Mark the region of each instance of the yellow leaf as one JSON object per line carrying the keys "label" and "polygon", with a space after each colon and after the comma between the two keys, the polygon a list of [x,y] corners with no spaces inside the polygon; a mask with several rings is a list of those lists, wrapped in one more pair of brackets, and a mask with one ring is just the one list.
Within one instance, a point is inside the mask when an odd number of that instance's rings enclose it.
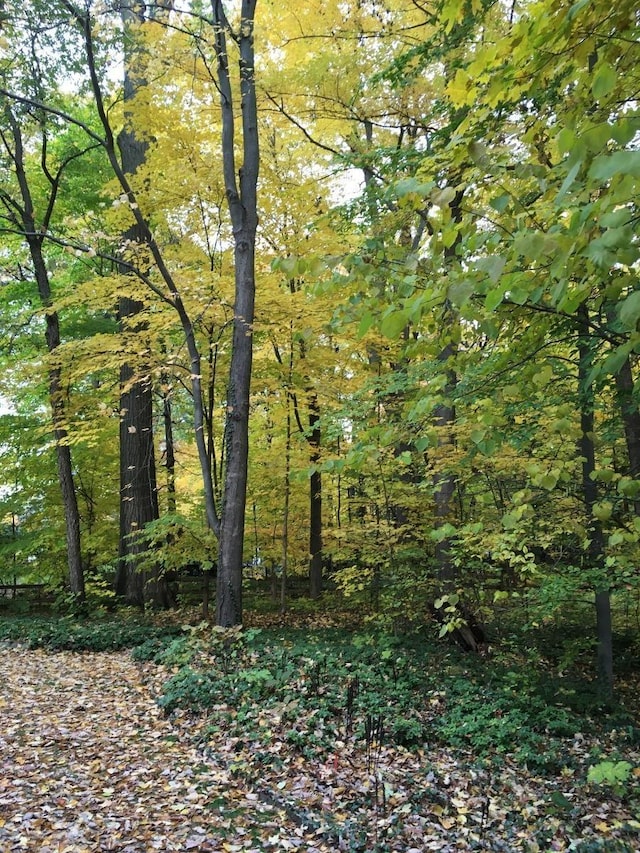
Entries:
{"label": "yellow leaf", "polygon": [[446,830],[453,828],[456,824],[456,819],[452,817],[441,817],[439,821],[443,828],[448,829]]}
{"label": "yellow leaf", "polygon": [[471,79],[466,71],[462,69],[458,69],[454,78],[447,86],[446,90],[452,102],[456,106],[462,106],[468,102]]}

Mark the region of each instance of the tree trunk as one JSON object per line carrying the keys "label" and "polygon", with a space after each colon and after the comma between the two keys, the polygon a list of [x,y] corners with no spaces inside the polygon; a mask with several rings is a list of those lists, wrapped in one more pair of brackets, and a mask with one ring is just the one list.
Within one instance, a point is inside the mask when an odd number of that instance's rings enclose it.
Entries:
{"label": "tree trunk", "polygon": [[[589,568],[603,568],[605,545],[602,527],[599,521],[593,516],[593,508],[598,499],[598,486],[592,475],[596,469],[594,435],[594,396],[593,387],[587,383],[592,364],[592,342],[589,336],[589,318],[586,304],[579,307],[580,331],[578,341],[579,369],[579,388],[581,431],[579,448],[582,459],[582,490],[584,503],[589,516],[590,530],[590,538],[588,552]],[[604,583],[595,592],[596,631],[597,635],[597,670],[602,692],[607,696],[611,696],[613,692],[614,675],[613,670],[612,627],[610,591]]]}
{"label": "tree trunk", "polygon": [[[635,479],[640,476],[640,414],[638,407],[633,398],[634,386],[633,374],[629,357],[627,357],[616,377],[617,400],[623,425],[629,464],[629,475]],[[640,516],[640,500],[634,500],[633,505],[635,514]]]}
{"label": "tree trunk", "polygon": [[219,626],[230,627],[242,623],[242,573],[248,458],[249,400],[253,350],[253,329],[255,294],[255,245],[257,225],[257,183],[259,163],[257,112],[254,72],[254,21],[256,0],[242,0],[239,31],[233,35],[239,49],[243,165],[236,171],[233,99],[228,63],[226,36],[229,26],[221,0],[212,0],[219,88],[221,97],[223,173],[227,199],[234,234],[234,269],[235,287],[233,332],[230,374],[227,395],[227,414],[225,434],[225,455],[226,461],[222,507],[220,521],[216,621]]}
{"label": "tree trunk", "polygon": [[[292,436],[291,407],[292,403],[291,396],[287,394],[286,401],[287,409],[286,428],[284,495],[282,534],[282,571],[280,587],[280,612],[282,616],[286,610],[287,581],[289,570],[289,523],[291,486],[290,482],[291,470],[291,454]],[[290,350],[288,385],[291,385],[293,368],[293,345]]]}
{"label": "tree trunk", "polygon": [[[163,392],[163,417],[165,449],[164,450],[164,464],[166,468],[167,512],[171,514],[175,513],[177,508],[176,495],[175,460],[175,449],[173,433],[172,410],[170,392],[167,387]],[[163,385],[168,385],[168,379],[163,379]]]}
{"label": "tree trunk", "polygon": [[[136,539],[147,524],[159,518],[153,428],[153,391],[150,379],[139,374],[146,372],[141,365],[132,366],[124,364],[120,373],[120,512],[119,563],[115,590],[127,604],[144,608],[146,602],[156,607],[167,607],[172,603],[168,583],[162,576],[158,566],[143,571],[139,557],[145,549]],[[118,138],[123,173],[131,177],[145,162],[148,146],[145,140],[137,138],[132,123],[131,103],[139,86],[144,85],[146,56],[136,44],[136,27],[144,21],[144,12],[138,13],[122,8],[124,39],[124,87],[125,125]],[[119,306],[119,318],[125,332],[143,336],[146,324],[135,320],[144,310],[143,303],[123,296]],[[124,245],[145,244],[145,235],[136,224],[123,234]],[[123,274],[131,269],[123,266]]]}
{"label": "tree trunk", "polygon": [[319,598],[322,593],[323,583],[322,572],[323,568],[322,561],[322,476],[318,466],[320,462],[321,441],[320,414],[317,396],[314,392],[308,392],[309,418],[309,434],[308,441],[310,449],[310,462],[313,470],[310,476],[309,495],[310,528],[309,539],[309,567],[310,595],[312,599]]}
{"label": "tree trunk", "polygon": [[[455,476],[446,472],[435,476],[434,491],[436,525],[439,529],[450,520],[456,485]],[[456,573],[451,554],[452,540],[448,535],[436,542],[435,553],[438,576],[442,590],[446,592],[452,591]],[[435,409],[434,416],[435,425],[440,429],[439,446],[446,454],[454,445],[455,407],[451,404],[442,404]],[[445,396],[450,397],[454,392],[457,379],[454,371],[450,367],[447,371],[447,381],[444,390]],[[453,344],[447,344],[438,357],[444,365],[453,358],[455,351]]]}
{"label": "tree trunk", "polygon": [[116,590],[129,605],[144,607],[146,600],[157,606],[165,606],[162,592],[157,589],[158,579],[153,570],[149,578],[139,565],[139,557],[146,550],[136,535],[142,531],[148,522],[158,518],[158,504],[152,422],[152,396],[150,382],[132,379],[134,370],[126,365],[121,368],[120,427],[120,562]]}
{"label": "tree trunk", "polygon": [[[64,413],[54,413],[54,419],[58,424],[54,430],[56,441],[58,476],[61,490],[65,520],[69,587],[72,594],[82,600],[85,595],[84,569],[82,560],[80,518],[73,474],[72,460],[70,447],[65,443],[66,435],[66,430],[60,427],[60,417]],[[59,371],[54,371],[50,376],[51,395],[53,399],[59,392],[60,378]]]}
{"label": "tree trunk", "polygon": [[221,513],[217,586],[217,624],[226,627],[242,623],[242,572],[248,463],[249,394],[252,364],[252,328],[254,309],[254,254],[253,249],[254,234],[237,240],[235,255],[236,275],[236,293],[234,327],[229,385],[227,395],[227,415],[225,432],[226,460],[223,503]]}

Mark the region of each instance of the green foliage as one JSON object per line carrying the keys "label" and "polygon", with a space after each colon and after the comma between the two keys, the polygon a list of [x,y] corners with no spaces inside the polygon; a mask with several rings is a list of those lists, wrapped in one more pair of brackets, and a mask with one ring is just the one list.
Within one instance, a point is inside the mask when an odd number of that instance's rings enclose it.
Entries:
{"label": "green foliage", "polygon": [[610,787],[617,793],[621,795],[624,793],[632,775],[633,765],[627,761],[615,761],[607,760],[591,766],[588,771],[587,779],[589,783],[596,786],[601,785]]}
{"label": "green foliage", "polygon": [[85,597],[80,599],[65,588],[57,588],[53,590],[54,597],[53,604],[53,609],[63,614],[82,617],[82,616],[94,618],[104,616],[107,612],[115,610],[116,604],[116,597],[110,579],[95,577],[85,582]]}
{"label": "green foliage", "polygon": [[580,728],[579,720],[566,709],[548,704],[523,683],[523,676],[513,673],[501,683],[486,687],[475,680],[459,678],[452,682],[445,691],[444,710],[435,727],[438,737],[447,745],[471,750],[478,757],[508,756],[536,771],[557,771],[567,762],[563,755],[562,738],[571,737]]}
{"label": "green foliage", "polygon": [[86,620],[82,621],[70,616],[56,619],[3,619],[0,623],[0,641],[25,644],[28,648],[44,648],[52,650],[64,650],[100,652],[131,648],[146,642],[159,642],[164,638],[175,635],[177,629],[155,626],[132,620],[94,621]]}
{"label": "green foliage", "polygon": [[548,679],[541,666],[460,657],[419,639],[361,632],[349,636],[330,630],[312,632],[261,630],[225,632],[212,631],[203,625],[162,644],[155,639],[133,651],[137,659],[151,659],[171,672],[158,703],[169,713],[181,709],[203,714],[216,707],[216,724],[231,736],[250,740],[257,746],[280,738],[310,757],[332,748],[336,740],[364,737],[368,718],[380,716],[386,741],[416,748],[436,738],[442,743],[493,763],[509,759],[540,773],[554,773],[575,761],[569,754],[574,735],[595,722],[584,715],[603,714],[603,706],[579,701],[580,685],[565,693],[558,685],[545,693],[543,688]]}
{"label": "green foliage", "polygon": [[[248,720],[257,720],[262,712],[277,712],[283,723],[287,722],[286,739],[304,751],[325,748],[348,730],[363,737],[366,714],[383,712],[389,740],[409,745],[421,743],[427,736],[426,724],[417,711],[423,700],[426,649],[409,651],[394,637],[357,635],[350,639],[332,631],[310,635],[290,631],[283,637],[256,630],[236,633],[216,632],[194,639],[194,634],[178,638],[162,650],[150,645],[134,651],[135,656],[148,656],[160,664],[181,669],[166,682],[160,704],[169,712],[180,707],[199,712],[221,704],[230,710],[222,712],[227,726],[240,731]],[[313,711],[314,731],[297,727],[301,710]],[[259,725],[253,733],[261,737]]]}

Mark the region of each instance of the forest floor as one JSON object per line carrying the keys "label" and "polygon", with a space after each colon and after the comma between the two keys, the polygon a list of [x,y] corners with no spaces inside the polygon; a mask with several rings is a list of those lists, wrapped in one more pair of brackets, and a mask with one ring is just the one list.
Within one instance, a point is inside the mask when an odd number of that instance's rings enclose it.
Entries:
{"label": "forest floor", "polygon": [[[135,662],[128,652],[96,653],[0,647],[0,850],[4,853],[69,853],[177,851],[305,851],[311,853],[334,851],[527,851],[640,851],[640,823],[632,805],[639,800],[612,786],[587,784],[584,775],[572,769],[548,779],[505,760],[494,770],[479,767],[471,756],[435,745],[416,750],[344,739],[321,759],[308,760],[275,737],[269,752],[253,756],[243,739],[205,730],[206,718],[180,713],[167,717],[155,701],[168,674],[155,664]],[[575,737],[569,749],[587,767],[591,735],[587,732]],[[638,785],[640,754],[635,750],[626,756],[635,769],[631,784]]]}

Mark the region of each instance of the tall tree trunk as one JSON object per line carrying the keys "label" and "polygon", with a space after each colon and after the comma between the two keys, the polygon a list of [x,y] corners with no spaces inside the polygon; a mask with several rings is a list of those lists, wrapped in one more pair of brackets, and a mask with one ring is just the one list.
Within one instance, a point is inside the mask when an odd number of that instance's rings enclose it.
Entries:
{"label": "tall tree trunk", "polygon": [[[80,599],[84,598],[85,593],[84,572],[81,547],[80,518],[73,473],[71,450],[67,442],[66,419],[66,408],[63,398],[60,367],[52,367],[49,372],[49,393],[56,448],[58,475],[64,511],[69,584],[71,592]],[[49,352],[53,353],[60,343],[59,319],[56,312],[50,312],[46,319],[46,338]],[[41,297],[45,293],[50,295],[47,270],[39,246],[32,255],[36,269],[36,276]]]}
{"label": "tall tree trunk", "polygon": [[[455,475],[445,471],[436,475],[434,493],[436,524],[438,529],[450,521],[456,485]],[[454,584],[456,572],[451,553],[452,543],[451,537],[446,536],[436,542],[435,555],[439,581],[443,592],[452,592]],[[452,403],[444,403],[436,407],[434,414],[434,421],[439,430],[439,447],[445,457],[454,445],[455,408]],[[454,393],[457,380],[455,372],[450,366],[446,371],[447,380],[444,390],[445,397],[450,399]],[[455,354],[454,344],[447,344],[439,355],[439,360],[445,365],[452,360]]]}
{"label": "tall tree trunk", "polygon": [[[64,512],[69,585],[71,592],[79,598],[83,598],[85,593],[84,574],[81,549],[80,518],[73,473],[71,450],[67,441],[66,414],[60,367],[53,364],[49,371],[49,399],[56,450],[58,474]],[[40,228],[36,226],[31,190],[24,165],[24,148],[20,128],[12,112],[7,108],[5,112],[11,129],[14,143],[13,161],[22,201],[19,206],[21,222],[17,223],[24,234],[32,260],[40,301],[46,312],[45,340],[50,355],[60,346],[60,328],[58,313],[51,309],[52,297],[49,275],[42,248],[48,221],[42,222]],[[47,219],[52,213],[58,188],[60,171],[51,186],[51,194],[47,209]]]}
{"label": "tall tree trunk", "polygon": [[310,451],[310,461],[312,468],[309,483],[309,504],[310,522],[309,545],[309,567],[310,595],[312,599],[319,598],[322,593],[323,580],[322,575],[323,546],[322,539],[322,476],[319,469],[321,446],[320,411],[317,395],[314,391],[308,391],[309,431],[308,440]]}
{"label": "tall tree trunk", "polygon": [[[152,385],[142,366],[124,364],[120,374],[120,510],[119,565],[115,590],[128,604],[141,607],[150,602],[154,607],[168,607],[171,603],[168,584],[161,576],[159,567],[143,570],[140,563],[140,556],[144,550],[137,537],[147,524],[159,517],[153,429],[153,392]],[[122,168],[125,176],[133,176],[146,160],[148,143],[135,135],[131,103],[138,88],[145,83],[146,54],[137,44],[137,27],[144,22],[144,10],[138,13],[123,7],[122,12],[124,47],[124,86],[125,124],[118,138]],[[126,333],[143,336],[146,328],[145,323],[137,320],[145,307],[139,300],[122,297],[119,306],[119,318]],[[124,245],[145,245],[145,233],[135,224],[123,234]],[[123,265],[123,274],[129,271]]]}
{"label": "tall tree trunk", "polygon": [[[604,536],[601,524],[594,516],[593,509],[598,499],[598,485],[592,476],[596,469],[594,435],[595,426],[594,415],[594,393],[592,385],[587,385],[592,366],[592,341],[589,335],[589,318],[587,306],[583,304],[578,311],[580,326],[578,341],[579,371],[578,369],[581,433],[579,448],[582,459],[582,493],[590,524],[589,537],[588,560],[590,568],[603,568],[605,547]],[[610,591],[607,585],[603,581],[595,591],[596,632],[597,636],[597,668],[601,689],[606,696],[611,696],[613,692],[614,675],[613,670],[612,625]]]}
{"label": "tall tree trunk", "polygon": [[[291,410],[292,402],[291,395],[287,394],[286,399],[287,411],[286,424],[285,466],[284,483],[284,498],[282,532],[282,571],[280,587],[280,613],[284,614],[286,610],[287,583],[289,571],[289,524],[291,485],[290,481],[291,473],[291,461],[292,427]],[[293,344],[290,349],[288,385],[291,386],[293,367]]]}
{"label": "tall tree trunk", "polygon": [[[438,357],[446,376],[444,395],[446,402],[436,408],[434,415],[435,424],[440,428],[440,449],[445,457],[455,445],[454,429],[456,420],[456,414],[452,399],[458,379],[453,364],[456,353],[456,346],[452,339],[453,328],[460,321],[447,299],[444,308],[443,324],[448,338]],[[454,514],[453,503],[457,482],[455,475],[448,471],[445,460],[445,471],[436,476],[434,493],[436,524],[438,528],[449,522]],[[457,571],[452,554],[453,538],[446,535],[437,540],[435,551],[436,564],[440,586],[444,594],[454,593]],[[476,651],[485,640],[484,630],[463,605],[459,605],[460,614],[465,622],[451,633],[452,638],[466,650]],[[464,190],[458,190],[450,205],[452,222],[461,222]],[[456,248],[459,241],[459,236],[450,247],[444,249],[445,266],[451,264],[456,255]]]}
{"label": "tall tree trunk", "polygon": [[[616,375],[616,383],[617,399],[624,431],[629,464],[629,473],[634,479],[640,477],[640,412],[637,404],[634,400],[634,382],[630,359],[627,356],[620,370]],[[633,505],[635,514],[640,516],[640,500],[634,500]]]}
{"label": "tall tree trunk", "polygon": [[[177,313],[184,336],[189,358],[193,412],[193,432],[201,472],[207,527],[219,538],[221,534],[221,522],[217,510],[211,462],[207,445],[206,420],[201,374],[201,357],[193,323],[183,301],[181,294],[152,231],[149,220],[141,210],[138,199],[116,150],[116,142],[99,80],[93,36],[93,19],[88,11],[84,12],[63,0],[70,13],[77,21],[83,36],[91,87],[104,137],[89,133],[90,137],[104,148],[112,171],[129,203],[140,241],[147,247],[152,258],[155,271],[166,289],[166,294],[155,287],[143,270],[132,268],[132,273]],[[242,209],[253,210],[249,218],[253,228],[253,246],[257,221],[255,197],[255,188],[257,181],[257,127],[255,96],[248,101],[247,116],[254,115],[255,156],[244,159],[250,166],[241,179],[242,199],[235,188],[233,114],[231,108],[230,87],[228,72],[217,89],[224,87],[229,94],[222,97],[226,125],[223,148],[227,153],[225,181],[230,189],[229,206],[235,213],[233,228],[238,241],[242,242]],[[220,14],[215,30],[216,36],[224,41],[222,26],[228,26],[221,7],[218,3],[216,7]],[[159,15],[161,10],[171,8],[169,0],[161,6],[147,7]],[[241,42],[252,41],[252,27],[246,34],[243,27]],[[249,73],[252,80],[253,68],[251,51]],[[225,46],[221,61],[224,66],[227,60]],[[248,189],[252,182],[254,187],[252,200]],[[125,141],[121,135],[118,141],[122,146]],[[225,113],[224,103],[230,106]],[[252,171],[251,164],[254,160],[256,165]],[[238,568],[241,577],[241,563]]]}
{"label": "tall tree trunk", "polygon": [[230,29],[221,0],[212,0],[216,55],[218,64],[218,83],[221,97],[223,174],[234,239],[234,265],[235,288],[232,350],[227,399],[227,416],[225,434],[226,464],[220,524],[216,620],[219,626],[230,627],[242,622],[242,574],[248,459],[249,400],[253,350],[253,329],[255,294],[255,247],[257,224],[257,183],[259,164],[259,152],[254,57],[254,23],[256,0],[242,0],[239,31],[233,34],[239,53],[243,164],[237,173],[235,158],[235,136],[233,98],[229,70],[226,36]]}
{"label": "tall tree trunk", "polygon": [[171,397],[171,393],[168,386],[168,378],[164,377],[162,381],[163,389],[162,395],[163,413],[164,437],[165,446],[164,451],[164,464],[166,468],[167,512],[171,514],[175,513],[177,508],[176,495],[175,456],[175,446],[174,442]]}

